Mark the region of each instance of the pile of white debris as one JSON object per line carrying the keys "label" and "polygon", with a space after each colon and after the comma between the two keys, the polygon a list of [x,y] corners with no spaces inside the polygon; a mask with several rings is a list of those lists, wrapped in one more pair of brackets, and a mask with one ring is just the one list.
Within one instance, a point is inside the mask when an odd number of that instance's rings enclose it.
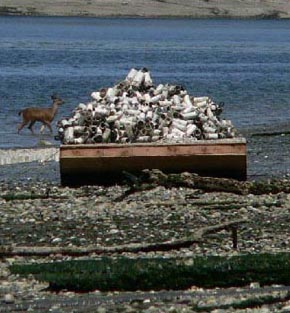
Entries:
{"label": "pile of white debris", "polygon": [[187,142],[201,140],[229,138],[237,137],[237,133],[230,120],[221,119],[220,115],[222,111],[221,105],[216,104],[209,96],[199,97],[191,96],[182,86],[166,84],[154,85],[148,70],[144,68],[140,70],[132,68],[124,80],[110,88],[103,88],[91,94],[92,100],[86,104],[80,103],[75,109],[71,117],[63,119],[58,122],[59,137],[63,144],[121,143],[166,142],[164,143]]}

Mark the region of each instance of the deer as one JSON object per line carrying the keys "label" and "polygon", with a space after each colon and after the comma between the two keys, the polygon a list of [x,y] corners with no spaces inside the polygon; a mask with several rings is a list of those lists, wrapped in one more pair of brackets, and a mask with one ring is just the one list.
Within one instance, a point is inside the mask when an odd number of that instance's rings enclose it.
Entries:
{"label": "deer", "polygon": [[22,115],[23,120],[22,122],[18,127],[18,135],[23,128],[23,127],[29,123],[28,130],[29,128],[33,135],[34,134],[33,127],[33,125],[38,121],[43,123],[41,124],[43,124],[40,131],[41,134],[47,125],[51,133],[53,132],[52,130],[51,123],[56,115],[58,110],[58,107],[64,103],[64,101],[57,96],[52,94],[51,98],[53,102],[51,107],[47,108],[33,107],[29,107],[19,111],[18,115]]}

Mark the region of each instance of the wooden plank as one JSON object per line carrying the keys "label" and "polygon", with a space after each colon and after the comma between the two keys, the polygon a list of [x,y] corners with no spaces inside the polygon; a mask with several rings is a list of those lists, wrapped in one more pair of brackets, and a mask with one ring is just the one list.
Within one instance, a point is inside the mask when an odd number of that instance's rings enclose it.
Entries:
{"label": "wooden plank", "polygon": [[96,158],[103,157],[123,157],[152,156],[163,156],[167,157],[169,156],[198,154],[203,155],[214,154],[212,155],[223,154],[244,154],[244,147],[240,145],[219,146],[217,145],[215,146],[185,146],[177,147],[179,146],[149,147],[126,147],[118,148],[112,147],[111,149],[95,148],[65,150],[61,152],[61,157],[65,158],[66,157],[77,157],[88,157]]}
{"label": "wooden plank", "polygon": [[200,154],[204,155],[211,154],[244,154],[246,145],[240,142],[217,143],[216,141],[209,144],[205,143],[183,144],[178,145],[174,144],[168,145],[154,145],[150,144],[144,145],[105,145],[107,144],[99,145],[80,145],[79,147],[75,145],[61,146],[61,158],[82,157],[112,157],[149,156],[168,156],[185,155]]}
{"label": "wooden plank", "polygon": [[157,168],[167,173],[176,173],[185,171],[198,173],[198,174],[210,176],[231,177],[241,179],[246,179],[247,164],[246,155],[246,141],[243,139],[204,141],[200,141],[190,144],[126,144],[125,145],[115,144],[82,145],[71,145],[61,146],[60,151],[60,167],[61,177],[63,184],[81,184],[82,181],[86,183],[108,181],[118,181],[123,177],[122,172],[124,170],[132,173],[136,173],[146,168],[150,169]]}

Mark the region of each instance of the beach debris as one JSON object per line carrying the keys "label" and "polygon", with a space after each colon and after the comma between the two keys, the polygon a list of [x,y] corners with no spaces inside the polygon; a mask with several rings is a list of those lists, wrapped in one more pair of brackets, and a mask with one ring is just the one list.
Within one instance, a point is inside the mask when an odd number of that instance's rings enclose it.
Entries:
{"label": "beach debris", "polygon": [[237,136],[237,132],[230,120],[219,118],[222,111],[222,104],[217,104],[208,96],[199,97],[191,96],[184,87],[178,85],[162,84],[154,85],[149,70],[145,68],[139,70],[132,68],[124,80],[111,87],[92,92],[91,96],[92,100],[87,103],[80,103],[74,110],[71,116],[58,121],[58,136],[63,144],[123,143],[135,143],[158,142],[170,143],[189,142],[203,139],[208,140],[214,139],[233,138]]}

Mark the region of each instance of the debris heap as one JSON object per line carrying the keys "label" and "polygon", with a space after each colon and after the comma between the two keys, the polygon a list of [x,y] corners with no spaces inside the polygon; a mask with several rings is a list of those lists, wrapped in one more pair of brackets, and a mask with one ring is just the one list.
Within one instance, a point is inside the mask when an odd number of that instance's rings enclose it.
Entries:
{"label": "debris heap", "polygon": [[148,70],[144,68],[140,70],[132,68],[124,80],[110,88],[104,88],[91,93],[92,101],[86,104],[80,103],[73,112],[72,116],[58,122],[59,137],[63,144],[121,143],[163,142],[168,143],[196,141],[202,139],[232,138],[236,136],[236,131],[230,120],[221,119],[222,105],[216,103],[207,96],[203,97],[190,96],[182,86],[166,84],[154,85]]}

